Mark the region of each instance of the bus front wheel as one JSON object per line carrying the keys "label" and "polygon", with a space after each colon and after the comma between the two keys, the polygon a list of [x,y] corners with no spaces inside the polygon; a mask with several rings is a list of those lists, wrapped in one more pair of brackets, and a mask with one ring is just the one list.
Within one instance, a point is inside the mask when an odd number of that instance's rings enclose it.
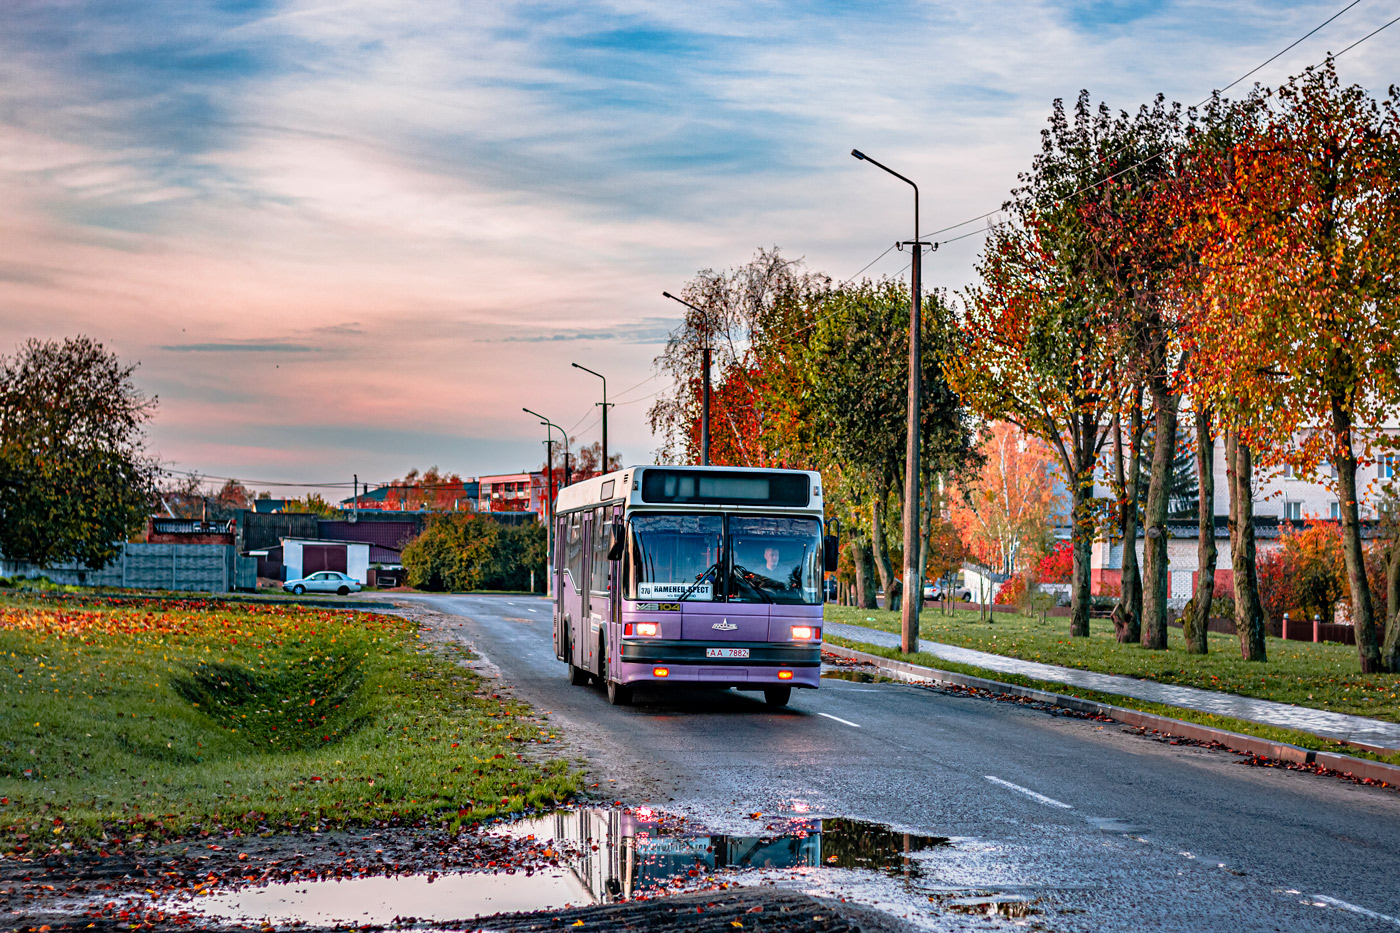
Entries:
{"label": "bus front wheel", "polygon": [[632,687],[608,679],[607,684],[607,697],[610,704],[616,706],[622,706],[629,705],[632,700]]}
{"label": "bus front wheel", "polygon": [[782,707],[787,706],[790,700],[792,690],[791,686],[776,686],[772,687],[765,687],[763,692],[767,705],[774,707]]}

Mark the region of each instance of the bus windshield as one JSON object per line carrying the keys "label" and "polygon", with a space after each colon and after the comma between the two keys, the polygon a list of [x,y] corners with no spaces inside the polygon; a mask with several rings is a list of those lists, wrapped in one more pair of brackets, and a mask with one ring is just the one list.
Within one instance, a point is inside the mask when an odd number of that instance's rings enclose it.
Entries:
{"label": "bus windshield", "polygon": [[660,600],[713,600],[717,597],[715,583],[721,566],[721,546],[723,538],[723,517],[719,515],[667,515],[645,514],[633,517],[630,523],[632,540],[632,570],[628,598]]}
{"label": "bus windshield", "polygon": [[628,599],[747,602],[785,604],[819,604],[822,554],[819,519],[781,516],[749,516],[640,514],[630,517],[631,543],[629,583],[626,594]]}
{"label": "bus windshield", "polygon": [[732,602],[766,602],[784,604],[814,604],[823,602],[819,586],[822,567],[821,527],[818,519],[775,516],[730,516],[728,520],[728,548],[727,599]]}

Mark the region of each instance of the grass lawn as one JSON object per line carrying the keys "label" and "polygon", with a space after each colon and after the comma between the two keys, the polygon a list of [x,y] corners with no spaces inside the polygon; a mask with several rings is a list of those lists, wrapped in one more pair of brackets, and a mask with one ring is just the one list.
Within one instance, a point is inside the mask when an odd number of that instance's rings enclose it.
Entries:
{"label": "grass lawn", "polygon": [[[1051,617],[1044,622],[1015,613],[996,613],[991,621],[979,621],[976,611],[957,610],[945,615],[937,608],[925,608],[920,616],[920,638],[1007,656],[1097,672],[1127,675],[1162,683],[1181,684],[1390,721],[1400,723],[1400,674],[1361,675],[1355,646],[1267,639],[1267,663],[1242,661],[1236,636],[1210,634],[1208,655],[1187,654],[1180,629],[1168,629],[1168,650],[1154,651],[1118,643],[1110,620],[1091,619],[1089,638],[1070,638],[1068,618]],[[900,616],[894,612],[827,606],[826,619],[860,625],[891,632],[900,632]],[[938,661],[934,666],[946,667],[948,662]],[[1006,675],[988,675],[1004,680]]]}
{"label": "grass lawn", "polygon": [[99,838],[128,845],[193,832],[303,830],[385,821],[450,823],[555,802],[576,791],[578,778],[561,762],[537,763],[523,753],[526,743],[548,743],[553,737],[545,720],[529,718],[529,709],[480,692],[481,678],[420,644],[413,624],[397,617],[295,606],[238,604],[192,599],[134,604],[83,597],[36,600],[11,596],[0,605],[0,851],[40,852],[69,841]]}

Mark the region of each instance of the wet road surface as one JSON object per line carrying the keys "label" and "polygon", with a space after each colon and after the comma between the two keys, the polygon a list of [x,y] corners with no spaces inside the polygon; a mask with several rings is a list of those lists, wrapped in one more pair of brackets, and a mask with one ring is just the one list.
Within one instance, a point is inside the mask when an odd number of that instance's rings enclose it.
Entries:
{"label": "wet road surface", "polygon": [[[447,615],[453,636],[478,648],[519,696],[546,711],[589,760],[602,797],[618,786],[618,799],[663,807],[722,832],[751,832],[773,818],[849,817],[889,824],[899,830],[952,840],[919,854],[919,877],[873,883],[835,873],[799,877],[797,886],[812,893],[849,895],[884,906],[920,926],[945,929],[948,904],[1007,898],[1032,904],[1031,923],[1052,930],[1400,930],[1400,793],[1306,773],[1248,766],[1235,754],[1132,736],[1121,725],[1055,715],[1031,708],[901,684],[824,680],[820,690],[795,691],[790,709],[770,711],[759,694],[681,689],[638,693],[635,707],[611,707],[597,688],[568,686],[564,666],[552,656],[550,603],[525,597],[424,597],[421,601]],[[1028,920],[983,920],[993,926]]]}

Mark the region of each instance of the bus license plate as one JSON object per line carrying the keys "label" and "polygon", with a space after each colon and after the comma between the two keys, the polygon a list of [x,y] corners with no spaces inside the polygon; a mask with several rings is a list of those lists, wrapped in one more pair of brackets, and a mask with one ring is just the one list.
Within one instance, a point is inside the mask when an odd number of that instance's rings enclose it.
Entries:
{"label": "bus license plate", "polygon": [[749,649],[745,648],[706,648],[706,658],[747,659],[749,656]]}

